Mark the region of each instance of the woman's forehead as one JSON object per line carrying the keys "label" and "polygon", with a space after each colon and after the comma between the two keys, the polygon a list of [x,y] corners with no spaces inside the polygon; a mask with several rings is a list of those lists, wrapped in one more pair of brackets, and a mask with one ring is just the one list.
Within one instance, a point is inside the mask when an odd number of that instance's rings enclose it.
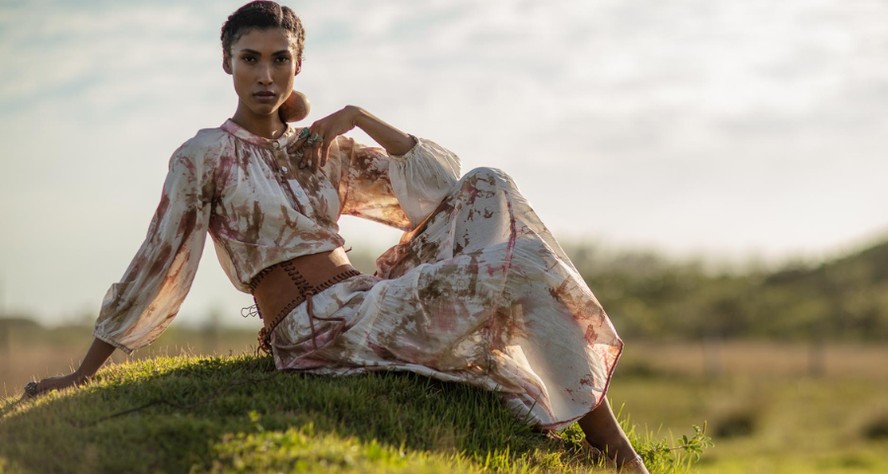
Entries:
{"label": "woman's forehead", "polygon": [[232,51],[236,51],[246,49],[261,51],[269,50],[274,51],[293,49],[295,46],[296,40],[293,34],[288,30],[281,28],[261,28],[256,27],[239,31],[236,39],[232,44]]}

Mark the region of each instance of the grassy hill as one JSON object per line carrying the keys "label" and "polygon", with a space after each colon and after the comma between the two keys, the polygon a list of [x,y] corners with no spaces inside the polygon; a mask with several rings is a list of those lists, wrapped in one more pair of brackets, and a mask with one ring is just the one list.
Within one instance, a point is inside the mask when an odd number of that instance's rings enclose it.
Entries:
{"label": "grassy hill", "polygon": [[[563,433],[564,440],[554,440],[537,433],[511,415],[493,394],[462,385],[443,383],[405,373],[379,373],[337,378],[275,372],[269,357],[240,356],[220,357],[162,357],[108,366],[90,385],[21,403],[6,399],[0,419],[0,472],[494,472],[586,472],[593,467],[576,445],[580,435],[576,426]],[[687,472],[700,449],[702,436],[678,442],[686,448],[672,449],[665,440],[637,435],[629,428],[637,446],[656,472]]]}

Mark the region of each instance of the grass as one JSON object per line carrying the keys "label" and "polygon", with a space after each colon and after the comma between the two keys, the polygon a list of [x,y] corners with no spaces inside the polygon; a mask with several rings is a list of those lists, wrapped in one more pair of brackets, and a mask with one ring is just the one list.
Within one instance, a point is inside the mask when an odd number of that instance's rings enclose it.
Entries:
{"label": "grass", "polygon": [[[888,473],[888,403],[884,395],[888,390],[888,346],[830,343],[824,347],[822,371],[811,371],[811,345],[759,341],[722,341],[717,348],[707,343],[630,340],[610,390],[611,404],[631,414],[631,421],[623,424],[638,431],[638,445],[660,463],[654,472],[752,473]],[[64,373],[78,362],[90,340],[90,328],[14,329],[6,348],[0,347],[0,408],[4,394],[15,398],[29,379]],[[131,358],[115,354],[115,365],[135,370],[137,358],[153,359],[181,353],[181,347],[188,347],[189,353],[222,354],[248,352],[255,343],[255,331],[198,331],[173,327],[157,343]],[[694,438],[692,425],[706,422],[716,444],[691,468],[671,467],[655,449],[664,440],[668,446],[680,446],[684,435]],[[516,451],[510,448],[509,466],[538,466],[570,464],[560,458],[572,455],[570,443],[541,443],[517,455],[527,455],[527,461],[513,461]],[[413,441],[404,441],[404,456],[420,455],[454,466],[458,448],[415,449]],[[11,473],[10,462],[22,463],[10,455],[9,414],[0,420],[0,466]],[[442,397],[445,406],[455,395],[446,384],[436,387],[437,395],[416,388],[413,394]],[[139,405],[135,400],[121,399],[113,406],[99,405],[101,414]],[[306,390],[304,381],[296,374],[279,374],[293,390]],[[227,435],[257,433],[246,421],[243,428],[217,432],[214,444]],[[377,444],[400,453],[401,441],[394,437],[378,437]],[[20,409],[29,411],[23,423],[50,423],[34,418],[42,401]],[[214,461],[234,462],[234,454],[222,455],[221,446],[212,455]],[[55,453],[56,448],[43,440],[32,449]],[[465,454],[461,466],[479,466],[484,464]],[[196,386],[219,387],[214,381],[195,380]],[[556,460],[533,460],[533,450],[538,448],[540,457],[552,456]],[[315,423],[307,437],[325,435]],[[285,429],[266,430],[264,436],[281,436]],[[68,431],[66,436],[75,438],[90,431]],[[261,366],[244,372],[266,376]],[[694,461],[682,449],[677,460]],[[93,389],[65,393],[62,400]],[[269,414],[257,410],[262,426]],[[353,383],[347,379],[335,379],[334,384]],[[108,372],[98,384],[116,375]],[[288,427],[298,431],[308,424]],[[52,421],[53,429],[61,429],[57,421]],[[200,470],[209,471],[213,468],[203,464]],[[467,469],[447,467],[458,473]],[[748,429],[730,430],[746,424]],[[354,438],[364,446],[363,437]],[[249,417],[247,408],[240,416]]]}
{"label": "grass", "polygon": [[[576,445],[580,434],[576,425],[565,432],[562,440],[551,439],[536,432],[509,413],[494,394],[460,384],[444,383],[406,373],[378,373],[336,378],[274,371],[270,358],[244,355],[220,357],[179,356],[154,358],[113,365],[103,369],[93,383],[80,389],[54,393],[20,405],[7,398],[0,423],[0,472],[444,472],[586,472],[595,468]],[[638,435],[627,423],[627,429],[654,472],[689,472],[706,439],[702,434],[674,442],[645,432]]]}
{"label": "grass", "polygon": [[812,473],[888,473],[888,438],[872,437],[872,430],[882,424],[888,380],[884,378],[785,376],[725,376],[709,379],[680,374],[642,378],[621,376],[618,372],[610,393],[611,400],[620,400],[633,408],[633,416],[639,429],[653,430],[662,429],[679,433],[693,420],[706,419],[715,444],[693,470],[702,473],[775,473],[779,474]]}

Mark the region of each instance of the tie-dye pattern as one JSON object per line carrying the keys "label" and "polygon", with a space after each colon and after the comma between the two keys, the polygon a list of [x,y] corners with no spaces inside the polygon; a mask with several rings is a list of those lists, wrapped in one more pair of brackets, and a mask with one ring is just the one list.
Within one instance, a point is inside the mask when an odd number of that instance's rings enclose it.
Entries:
{"label": "tie-dye pattern", "polygon": [[381,149],[361,146],[342,136],[333,143],[328,163],[316,174],[295,167],[284,150],[298,135],[292,128],[276,140],[257,137],[229,120],[221,128],[202,130],[174,153],[158,207],[144,242],[119,283],[112,285],[104,300],[94,335],[128,352],[151,343],[171,323],[192,282],[207,234],[212,236],[221,265],[237,289],[248,292],[248,282],[259,271],[278,262],[343,246],[336,222],[342,213],[360,216],[406,230],[401,242],[378,258],[376,275],[360,275],[332,287],[313,297],[314,315],[338,321],[315,321],[316,350],[304,305],[295,309],[271,334],[276,367],[339,375],[371,370],[407,370],[446,380],[461,381],[499,392],[515,413],[547,429],[564,427],[594,408],[604,394],[623,345],[603,310],[575,268],[508,176],[496,169],[479,168],[460,178],[458,157],[424,138],[404,156],[389,156]]}

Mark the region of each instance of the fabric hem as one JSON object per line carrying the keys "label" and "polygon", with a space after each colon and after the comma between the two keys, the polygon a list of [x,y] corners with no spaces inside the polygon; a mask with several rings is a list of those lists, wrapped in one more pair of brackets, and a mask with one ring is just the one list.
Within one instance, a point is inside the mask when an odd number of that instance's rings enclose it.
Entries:
{"label": "fabric hem", "polygon": [[595,405],[587,411],[584,412],[580,415],[567,420],[537,425],[544,430],[560,430],[568,427],[568,426],[582,418],[599,407],[604,400],[606,396],[616,368],[624,350],[624,343],[620,338],[619,343],[619,351],[614,359],[614,361],[609,370],[606,379],[605,385]]}
{"label": "fabric hem", "polygon": [[412,135],[408,135],[414,139],[414,145],[408,151],[401,155],[389,154],[389,157],[393,157],[397,159],[404,159],[406,160],[408,156],[415,153],[416,149],[421,145],[422,139],[419,138]]}
{"label": "fabric hem", "polygon": [[98,331],[94,331],[93,336],[98,339],[113,346],[118,349],[122,350],[124,352],[129,355],[133,353],[135,349],[132,349],[122,344],[115,341],[104,335],[99,334]]}

